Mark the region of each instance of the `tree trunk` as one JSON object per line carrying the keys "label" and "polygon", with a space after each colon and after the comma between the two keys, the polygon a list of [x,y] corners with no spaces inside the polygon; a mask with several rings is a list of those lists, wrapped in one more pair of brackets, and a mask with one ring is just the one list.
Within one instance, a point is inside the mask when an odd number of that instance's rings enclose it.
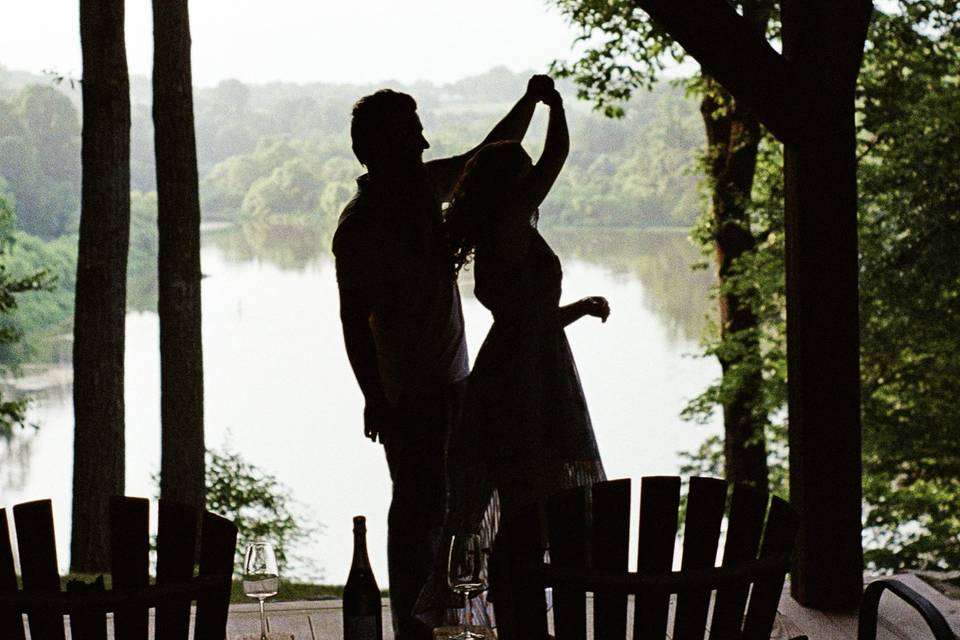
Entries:
{"label": "tree trunk", "polygon": [[75,299],[73,362],[75,419],[71,545],[71,571],[93,573],[108,568],[108,532],[106,526],[109,496],[124,493],[125,476],[124,407],[124,376],[126,277],[130,218],[130,99],[124,37],[124,0],[80,0],[80,19],[83,65],[82,188]]}
{"label": "tree trunk", "polygon": [[154,36],[153,116],[154,120],[157,178],[159,247],[158,263],[161,371],[161,497],[200,507],[205,505],[204,457],[203,370],[201,323],[200,216],[195,136],[193,114],[190,51],[191,46],[187,0],[153,0]]}
{"label": "tree trunk", "polygon": [[767,467],[765,441],[766,416],[760,400],[762,383],[761,358],[757,318],[748,303],[735,294],[724,290],[732,265],[738,258],[755,250],[756,241],[751,231],[748,211],[753,183],[761,131],[759,122],[753,114],[708,77],[709,88],[700,104],[708,143],[708,167],[712,190],[711,223],[721,291],[718,298],[722,340],[736,339],[739,349],[721,351],[718,356],[725,382],[736,377],[738,384],[723,385],[733,393],[723,399],[725,476],[729,481],[746,483],[763,489],[767,487]]}

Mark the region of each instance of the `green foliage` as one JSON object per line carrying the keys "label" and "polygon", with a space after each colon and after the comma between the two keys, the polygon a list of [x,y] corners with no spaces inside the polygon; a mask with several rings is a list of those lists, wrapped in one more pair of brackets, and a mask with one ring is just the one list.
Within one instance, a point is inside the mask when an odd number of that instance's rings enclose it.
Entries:
{"label": "green foliage", "polygon": [[[730,396],[752,370],[760,369],[765,383],[754,409],[769,417],[780,411],[786,394],[785,377],[785,301],[782,147],[769,136],[761,143],[757,162],[752,199],[748,208],[750,233],[758,240],[757,250],[743,254],[732,266],[728,278],[720,285],[715,286],[712,295],[715,299],[722,294],[735,295],[746,304],[758,319],[758,326],[750,332],[729,333],[722,338],[716,322],[710,320],[704,333],[704,357],[721,356],[727,361],[736,363],[729,372],[688,405],[684,412],[686,418],[704,423],[712,416],[714,409]],[[714,220],[705,214],[692,233],[705,255],[713,251]],[[743,345],[757,338],[761,347],[760,359]]]}
{"label": "green foliage", "polygon": [[296,546],[308,540],[320,530],[321,526],[312,522],[308,517],[298,516],[293,511],[304,508],[295,502],[289,490],[272,475],[245,460],[237,453],[227,448],[219,450],[208,450],[206,463],[207,509],[233,521],[239,529],[237,552],[238,564],[242,562],[243,551],[248,543],[258,539],[273,542],[283,574],[316,574],[319,569],[292,553]]}
{"label": "green foliage", "polygon": [[[6,319],[3,324],[23,339],[0,345],[0,366],[13,367],[28,363],[39,363],[69,360],[70,337],[72,332],[73,304],[76,267],[77,234],[66,234],[50,241],[13,229],[12,222],[8,231],[10,248],[2,259],[7,272],[22,279],[32,274],[43,274],[45,286],[18,294],[16,314]],[[132,310],[156,310],[156,257],[157,253],[156,194],[133,192],[131,196],[131,229],[128,265],[128,308]]]}
{"label": "green foliage", "polygon": [[0,177],[5,178],[10,192],[14,197],[19,229],[50,240],[75,229],[78,221],[80,198],[80,124],[77,110],[64,94],[49,86],[32,84],[25,87],[10,102],[0,101]]}
{"label": "green foliage", "polygon": [[[681,415],[686,419],[705,424],[726,400],[733,397],[752,373],[759,369],[763,381],[753,409],[761,414],[765,428],[768,458],[768,489],[783,498],[789,495],[786,439],[787,417],[785,409],[787,393],[786,362],[786,309],[783,200],[783,168],[782,147],[768,135],[761,141],[754,181],[754,189],[748,210],[750,230],[758,243],[755,251],[746,253],[734,262],[726,280],[713,288],[711,295],[715,300],[722,293],[734,294],[746,304],[758,320],[756,329],[722,335],[716,321],[708,320],[702,339],[704,350],[701,357],[722,357],[733,364],[725,374],[687,404]],[[723,475],[723,440],[718,437],[710,437],[696,451],[681,453],[684,462],[680,472]],[[713,220],[705,215],[691,233],[706,256],[713,248]],[[759,354],[745,347],[757,337],[760,345]]]}
{"label": "green foliage", "polygon": [[69,353],[69,339],[63,338],[71,332],[76,255],[75,236],[65,236],[50,242],[22,232],[13,231],[14,245],[6,261],[7,266],[11,273],[20,275],[45,273],[48,285],[38,290],[26,291],[19,295],[17,313],[9,320],[23,339],[0,348],[0,361],[3,365],[13,367],[32,362],[56,362]]}
{"label": "green foliage", "polygon": [[[13,249],[14,239],[12,232],[14,218],[13,213],[4,199],[0,196],[0,347],[6,348],[17,343],[21,336],[21,331],[12,320],[17,309],[19,296],[26,292],[48,289],[53,283],[49,273],[43,270],[25,273],[20,273],[8,269],[8,258]],[[0,393],[0,436],[9,437],[15,426],[24,426],[27,398],[6,398]]]}
{"label": "green foliage", "polygon": [[331,150],[318,149],[299,140],[281,137],[264,139],[252,153],[232,157],[214,166],[202,185],[203,203],[208,218],[213,217],[229,220],[238,220],[262,222],[296,217],[316,220],[332,230],[340,212],[355,191],[354,178],[357,172],[357,163],[341,155],[330,155]]}
{"label": "green foliage", "polygon": [[[859,86],[860,158],[860,288],[864,519],[868,567],[885,570],[952,567],[960,563],[960,519],[954,506],[960,501],[960,430],[956,418],[960,409],[955,382],[960,377],[960,263],[956,259],[955,239],[960,238],[960,187],[955,174],[960,162],[960,92],[955,74],[960,57],[956,44],[918,31],[912,11],[876,16]],[[761,321],[764,378],[763,407],[775,418],[768,438],[775,450],[784,450],[786,389],[785,315],[781,162],[772,145],[766,144],[759,163],[751,213],[751,227],[766,238],[755,253],[741,258],[728,285],[742,295],[755,288],[757,295],[747,298]],[[713,440],[691,455],[690,469],[715,468],[722,443]],[[721,384],[712,386],[687,409],[690,414],[707,413],[726,391]],[[771,465],[773,486],[784,481],[785,460]],[[714,340],[707,350],[736,349],[737,345]]]}
{"label": "green foliage", "polygon": [[865,493],[867,501],[866,524],[877,541],[867,552],[869,562],[896,570],[903,567],[944,568],[960,565],[960,435],[960,400],[956,388],[960,375],[960,262],[956,257],[956,241],[960,236],[960,187],[956,172],[960,162],[960,91],[955,78],[945,77],[904,111],[901,118],[884,123],[882,141],[875,145],[861,169],[863,200],[861,208],[861,318]]}
{"label": "green foliage", "polygon": [[[292,602],[299,601],[341,599],[343,594],[343,585],[329,585],[291,581],[281,575],[281,585],[278,595],[270,600],[271,602],[286,601]],[[252,599],[244,593],[242,580],[233,580],[230,599],[231,604],[250,604]],[[387,591],[382,591],[384,598],[388,595]]]}
{"label": "green foliage", "polygon": [[609,117],[623,117],[625,104],[639,88],[650,89],[671,63],[679,63],[686,60],[686,53],[664,30],[633,3],[624,1],[592,0],[551,0],[553,4],[580,30],[577,41],[586,45],[581,57],[573,63],[555,62],[552,70],[562,77],[570,77],[577,83],[579,96],[592,102]]}
{"label": "green foliage", "polygon": [[[202,181],[201,194],[205,219],[274,221],[292,216],[309,217],[332,229],[343,206],[355,191],[354,178],[364,170],[355,160],[349,145],[349,104],[366,90],[356,89],[345,95],[340,88],[277,86],[250,88],[244,107],[235,111],[229,123],[206,106],[208,100],[220,105],[221,97],[198,92],[198,128],[213,140],[217,127],[241,127],[258,132],[242,154],[226,147],[208,151],[210,158],[223,158],[211,166]],[[541,224],[545,227],[652,227],[686,225],[694,221],[699,205],[696,177],[689,172],[691,151],[699,145],[699,121],[681,90],[664,86],[649,96],[639,96],[632,104],[631,116],[615,123],[575,106],[568,110],[573,150],[563,173],[542,208]],[[420,105],[421,114],[431,145],[427,158],[457,154],[477,144],[523,91],[527,76],[496,68],[487,74],[440,88],[423,84],[411,89]],[[542,122],[538,122],[526,140],[534,155],[542,144]]]}

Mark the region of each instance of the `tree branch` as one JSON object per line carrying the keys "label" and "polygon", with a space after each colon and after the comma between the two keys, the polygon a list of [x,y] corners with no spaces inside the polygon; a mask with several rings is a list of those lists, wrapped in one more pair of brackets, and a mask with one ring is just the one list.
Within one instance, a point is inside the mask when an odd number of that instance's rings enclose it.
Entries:
{"label": "tree branch", "polygon": [[800,84],[794,81],[794,71],[787,61],[771,47],[762,34],[723,0],[635,0],[637,5],[657,22],[694,58],[700,63],[704,71],[718,81],[735,97],[751,107],[766,127],[782,142],[790,143],[801,140],[800,122],[798,107],[799,102],[795,97]]}

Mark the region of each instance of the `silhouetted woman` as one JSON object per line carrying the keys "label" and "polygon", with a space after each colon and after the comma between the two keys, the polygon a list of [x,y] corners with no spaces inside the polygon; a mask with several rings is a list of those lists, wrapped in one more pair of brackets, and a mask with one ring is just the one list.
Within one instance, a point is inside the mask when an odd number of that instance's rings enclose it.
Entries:
{"label": "silhouetted woman", "polygon": [[[514,514],[536,510],[546,497],[561,490],[604,480],[604,473],[582,388],[564,327],[588,314],[606,320],[610,308],[603,297],[590,297],[559,307],[562,274],[559,259],[537,231],[538,208],[560,172],[570,147],[562,98],[549,81],[539,98],[551,109],[543,153],[535,165],[518,142],[502,142],[485,146],[468,162],[444,217],[451,248],[451,258],[458,271],[473,260],[476,298],[493,313],[494,322],[476,358],[469,380],[461,425],[452,435],[448,447],[449,500],[447,533],[478,531],[491,543],[501,525],[505,532]],[[498,600],[497,546],[491,565],[491,593],[502,639],[517,636],[506,627],[505,604]],[[543,611],[529,613],[543,617]]]}

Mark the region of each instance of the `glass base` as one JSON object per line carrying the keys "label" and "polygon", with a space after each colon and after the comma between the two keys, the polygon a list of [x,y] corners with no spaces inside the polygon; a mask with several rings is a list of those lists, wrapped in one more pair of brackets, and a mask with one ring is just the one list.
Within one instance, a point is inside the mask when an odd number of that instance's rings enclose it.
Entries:
{"label": "glass base", "polygon": [[467,629],[465,629],[458,634],[450,636],[450,640],[482,640],[487,637],[482,634],[476,633]]}

